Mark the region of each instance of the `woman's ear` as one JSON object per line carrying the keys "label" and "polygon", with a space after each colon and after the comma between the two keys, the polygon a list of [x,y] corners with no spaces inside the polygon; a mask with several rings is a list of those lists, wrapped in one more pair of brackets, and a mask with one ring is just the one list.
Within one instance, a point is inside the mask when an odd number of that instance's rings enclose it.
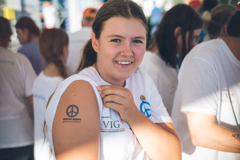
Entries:
{"label": "woman's ear", "polygon": [[67,45],[63,47],[63,53],[68,56],[69,52],[69,46]]}
{"label": "woman's ear", "polygon": [[99,44],[98,42],[99,42],[97,38],[96,40],[95,33],[92,33],[91,40],[92,38],[92,46],[95,52],[97,53],[98,52],[98,48]]}
{"label": "woman's ear", "polygon": [[222,29],[223,31],[222,32],[226,35],[224,36],[228,36],[228,34],[227,30],[228,24],[224,24]]}
{"label": "woman's ear", "polygon": [[181,27],[179,26],[175,28],[174,33],[175,38],[177,38],[180,34],[181,36]]}

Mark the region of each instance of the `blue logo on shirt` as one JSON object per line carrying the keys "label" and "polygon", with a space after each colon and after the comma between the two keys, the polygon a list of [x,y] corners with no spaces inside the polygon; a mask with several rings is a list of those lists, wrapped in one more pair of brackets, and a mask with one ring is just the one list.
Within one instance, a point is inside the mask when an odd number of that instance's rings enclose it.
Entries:
{"label": "blue logo on shirt", "polygon": [[150,104],[148,102],[144,101],[142,101],[142,103],[140,105],[140,111],[148,117],[148,118],[151,117],[151,113]]}

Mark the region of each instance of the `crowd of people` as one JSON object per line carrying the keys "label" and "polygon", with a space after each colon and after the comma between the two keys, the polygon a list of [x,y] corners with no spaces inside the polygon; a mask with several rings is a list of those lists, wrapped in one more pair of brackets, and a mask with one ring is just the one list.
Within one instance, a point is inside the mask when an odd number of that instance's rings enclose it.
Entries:
{"label": "crowd of people", "polygon": [[218,4],[214,1],[214,5],[211,9],[193,8],[198,2],[192,2],[191,5],[183,4],[176,5],[162,15],[149,40],[149,24],[143,11],[138,4],[130,0],[107,0],[100,9],[87,8],[83,13],[81,30],[68,35],[64,29],[53,27],[40,30],[30,17],[22,17],[17,20],[15,26],[19,41],[21,45],[16,54],[8,48],[11,39],[12,31],[9,21],[5,17],[0,17],[0,142],[0,160],[65,160],[69,159],[134,160],[162,159],[171,160],[181,159],[186,160],[240,160],[240,28],[240,2],[234,6]]}

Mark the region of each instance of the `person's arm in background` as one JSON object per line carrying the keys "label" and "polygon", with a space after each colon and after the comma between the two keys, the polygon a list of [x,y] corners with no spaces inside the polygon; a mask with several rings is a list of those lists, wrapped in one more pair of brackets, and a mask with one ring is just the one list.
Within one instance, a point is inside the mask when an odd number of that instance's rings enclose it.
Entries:
{"label": "person's arm in background", "polygon": [[192,142],[195,146],[197,146],[214,149],[214,150],[218,150],[228,152],[233,152],[240,153],[240,132],[234,131],[224,127],[220,126],[216,123],[216,116],[214,115],[200,113],[192,112],[187,112],[187,116],[188,124],[191,136]]}
{"label": "person's arm in background", "polygon": [[219,98],[219,89],[223,89],[219,85],[218,73],[215,68],[211,64],[207,63],[203,60],[199,59],[193,59],[195,60],[190,60],[184,64],[184,70],[180,73],[179,80],[179,84],[182,88],[182,96],[181,94],[182,102],[182,106],[181,111],[186,112],[188,127],[190,132],[191,138],[193,145],[202,147],[209,148],[216,150],[228,152],[240,152],[240,133],[236,131],[226,128],[217,124],[216,116],[217,114]]}
{"label": "person's arm in background", "polygon": [[23,69],[24,71],[23,75],[26,77],[24,77],[25,81],[25,95],[29,104],[32,109],[34,108],[33,105],[33,95],[32,91],[34,82],[37,76],[30,62],[27,58],[26,56],[22,55],[21,58],[23,59],[24,67]]}

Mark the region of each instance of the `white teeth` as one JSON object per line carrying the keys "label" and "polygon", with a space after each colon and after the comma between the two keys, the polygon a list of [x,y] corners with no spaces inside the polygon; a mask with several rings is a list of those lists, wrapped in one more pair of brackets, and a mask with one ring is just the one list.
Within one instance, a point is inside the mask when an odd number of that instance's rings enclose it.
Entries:
{"label": "white teeth", "polygon": [[125,65],[131,64],[131,62],[118,61],[117,62],[118,64]]}

